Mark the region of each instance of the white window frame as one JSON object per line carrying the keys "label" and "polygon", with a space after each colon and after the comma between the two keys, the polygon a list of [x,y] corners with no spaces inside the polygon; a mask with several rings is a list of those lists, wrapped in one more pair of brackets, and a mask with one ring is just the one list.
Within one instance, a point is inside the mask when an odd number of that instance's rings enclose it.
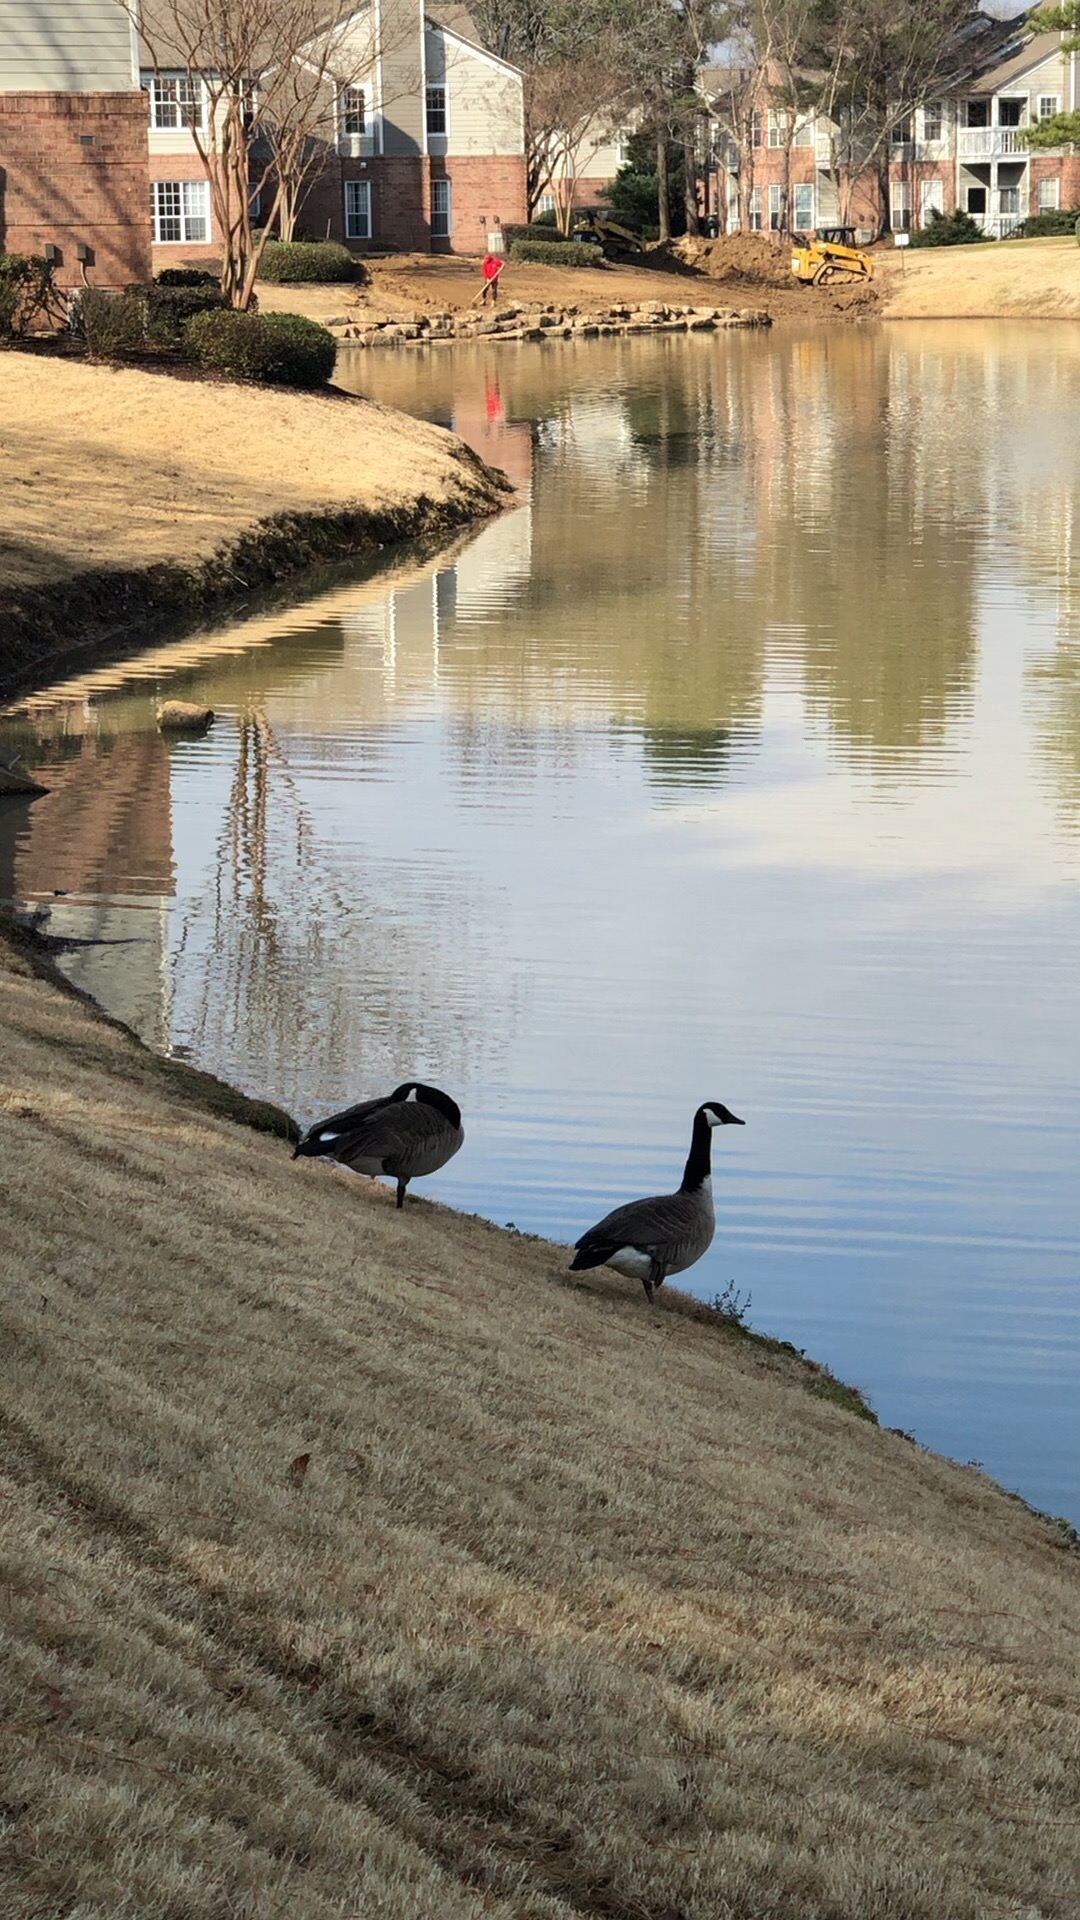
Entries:
{"label": "white window frame", "polygon": [[[151,184],[151,198],[154,245],[210,245],[213,239],[212,215],[209,182],[204,180],[154,180]],[[166,234],[163,228],[175,222],[179,232]],[[191,226],[197,222],[205,229],[200,233],[192,233]],[[165,195],[175,196],[175,205],[165,206]],[[198,207],[192,206],[193,201],[201,203]]]}
{"label": "white window frame", "polygon": [[[813,182],[800,182],[792,184],[792,225],[796,232],[808,232],[816,228],[815,209],[815,190]],[[799,218],[799,207],[800,195],[809,197],[809,217],[805,220]]]}
{"label": "white window frame", "polygon": [[[427,140],[436,139],[441,140],[447,138],[449,131],[449,96],[447,84],[443,82],[428,84],[425,88],[425,132]],[[431,122],[432,112],[441,115],[443,125],[438,128],[433,128]],[[432,95],[441,96],[441,105],[433,105]]]}
{"label": "white window frame", "polygon": [[[365,179],[349,179],[344,182],[343,192],[345,236],[347,240],[370,240],[373,236],[373,226],[371,180]],[[366,231],[361,231],[360,227],[366,227]]]}
{"label": "white window frame", "polygon": [[[353,85],[340,90],[337,98],[339,138],[362,138],[369,134],[367,93],[364,87]],[[349,121],[359,118],[359,126],[350,126]]]}
{"label": "white window frame", "polygon": [[788,117],[786,111],[773,108],[768,108],[767,142],[768,148],[779,149],[786,145]]}
{"label": "white window frame", "polygon": [[944,181],[940,179],[921,180],[919,191],[919,227],[924,230],[930,223],[931,208],[936,209],[939,213],[944,214]]}
{"label": "white window frame", "polygon": [[801,149],[814,148],[816,140],[816,119],[812,116],[798,121],[794,129],[793,147]]}
{"label": "white window frame", "polygon": [[750,143],[752,148],[757,149],[764,147],[766,140],[766,131],[764,118],[761,109],[753,109],[750,118]]}
{"label": "white window frame", "polygon": [[[924,141],[934,145],[943,139],[945,126],[944,101],[934,101],[924,104],[922,111],[922,136]],[[935,126],[937,131],[930,131]]]}
{"label": "white window frame", "polygon": [[[164,70],[150,72],[148,83],[150,106],[150,126],[152,131],[173,132],[189,132],[194,128],[202,132],[206,126],[206,92],[201,78],[184,71],[171,71]],[[188,91],[192,97],[186,109],[181,99],[181,89]],[[170,87],[175,91],[171,103],[164,98],[165,90]],[[170,107],[176,118],[162,118],[162,112]],[[185,110],[190,111],[191,117],[185,119]]]}
{"label": "white window frame", "polygon": [[[430,234],[433,239],[452,239],[452,182],[448,176],[439,176],[431,180],[430,215]],[[444,206],[436,204],[440,200],[445,202]]]}
{"label": "white window frame", "polygon": [[903,117],[892,126],[890,134],[890,145],[895,146],[901,146],[910,144],[913,136],[913,115],[909,113]]}
{"label": "white window frame", "polygon": [[760,186],[755,186],[751,191],[749,202],[749,225],[751,231],[763,231],[763,208],[762,191]]}
{"label": "white window frame", "polygon": [[775,232],[780,230],[781,224],[783,188],[781,183],[770,183],[768,189],[768,211],[769,231]]}
{"label": "white window frame", "polygon": [[[1058,175],[1048,175],[1040,178],[1037,191],[1037,208],[1039,212],[1051,212],[1060,210],[1060,193],[1061,183]],[[1044,198],[1044,193],[1049,196]]]}
{"label": "white window frame", "polygon": [[890,227],[893,232],[911,232],[911,199],[909,183],[905,180],[892,181],[890,188]]}
{"label": "white window frame", "polygon": [[1056,117],[1061,109],[1061,94],[1041,94],[1038,98],[1037,118],[1039,122]]}
{"label": "white window frame", "polygon": [[[1027,124],[1028,114],[1028,101],[1025,96],[1011,95],[995,96],[996,112],[995,124],[1008,131],[1017,130]],[[1001,110],[1003,106],[1019,109],[1019,118],[1015,121],[1002,121]]]}

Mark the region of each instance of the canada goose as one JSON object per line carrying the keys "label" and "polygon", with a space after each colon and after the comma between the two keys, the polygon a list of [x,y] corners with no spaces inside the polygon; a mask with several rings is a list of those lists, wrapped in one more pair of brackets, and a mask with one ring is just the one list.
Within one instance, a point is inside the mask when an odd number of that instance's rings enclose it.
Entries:
{"label": "canada goose", "polygon": [[293,1156],[330,1157],[357,1172],[374,1177],[383,1174],[397,1178],[396,1205],[401,1210],[410,1180],[436,1172],[458,1152],[464,1139],[459,1106],[445,1093],[424,1083],[410,1082],[398,1086],[390,1095],[355,1105],[312,1127],[295,1148]]}
{"label": "canada goose", "polygon": [[640,1279],[651,1304],[655,1292],[669,1274],[681,1272],[696,1263],[707,1250],[714,1236],[715,1218],[711,1185],[711,1133],[714,1126],[746,1124],[717,1100],[701,1104],[694,1115],[691,1144],[680,1188],[675,1193],[632,1201],[613,1210],[577,1241],[571,1272],[606,1265],[628,1277]]}

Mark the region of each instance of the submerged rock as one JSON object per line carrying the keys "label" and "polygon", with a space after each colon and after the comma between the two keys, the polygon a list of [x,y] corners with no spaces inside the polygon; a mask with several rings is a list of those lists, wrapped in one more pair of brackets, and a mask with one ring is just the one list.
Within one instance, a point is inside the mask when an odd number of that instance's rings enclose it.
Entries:
{"label": "submerged rock", "polygon": [[157,725],[163,731],[206,731],[215,718],[213,708],[175,700],[168,700],[159,707],[157,715]]}

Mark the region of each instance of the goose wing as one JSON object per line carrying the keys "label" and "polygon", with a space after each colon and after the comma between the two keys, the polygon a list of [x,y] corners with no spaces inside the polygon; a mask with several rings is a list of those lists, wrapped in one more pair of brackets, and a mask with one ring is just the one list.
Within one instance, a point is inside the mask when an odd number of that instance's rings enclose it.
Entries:
{"label": "goose wing", "polygon": [[344,1157],[344,1150],[354,1137],[362,1135],[377,1115],[394,1106],[401,1107],[405,1103],[393,1101],[392,1096],[383,1096],[356,1104],[331,1116],[311,1128],[303,1143],[304,1152],[315,1157],[326,1156],[340,1159]]}
{"label": "goose wing", "polygon": [[460,1145],[459,1130],[452,1127],[446,1116],[421,1100],[381,1102],[375,1109],[353,1120],[330,1149],[335,1159],[354,1166],[361,1162],[380,1162],[384,1172],[407,1179],[419,1174],[436,1170]]}
{"label": "goose wing", "polygon": [[574,1270],[605,1264],[621,1248],[632,1247],[651,1256],[681,1247],[695,1223],[696,1209],[692,1195],[680,1191],[674,1194],[649,1197],[619,1206],[583,1234],[575,1244]]}

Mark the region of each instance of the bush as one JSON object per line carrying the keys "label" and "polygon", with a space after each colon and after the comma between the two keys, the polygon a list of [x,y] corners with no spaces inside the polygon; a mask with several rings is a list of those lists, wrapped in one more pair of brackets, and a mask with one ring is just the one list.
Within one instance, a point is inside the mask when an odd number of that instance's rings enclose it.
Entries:
{"label": "bush", "polygon": [[135,290],[143,303],[145,344],[151,348],[178,349],[184,346],[184,329],[188,320],[197,313],[221,309],[226,306],[226,299],[215,280],[208,283],[155,285]]}
{"label": "bush", "polygon": [[36,318],[57,319],[60,300],[55,285],[54,266],[42,256],[0,253],[0,338],[21,335]]}
{"label": "bush", "polygon": [[502,230],[505,242],[509,246],[519,240],[532,240],[557,244],[567,244],[569,237],[563,234],[553,225],[553,215],[550,222],[545,222],[542,217],[527,224],[504,224]]}
{"label": "bush", "polygon": [[931,208],[929,224],[919,231],[911,234],[911,247],[950,246],[982,242],[988,239],[969,213],[962,209],[958,208],[946,215]]}
{"label": "bush", "polygon": [[202,366],[218,369],[245,379],[310,389],[326,384],[334,369],[337,347],[329,330],[302,316],[283,313],[260,314],[223,309],[200,312],[185,323],[185,345],[192,359]]}
{"label": "bush", "polygon": [[147,312],[142,289],[137,287],[122,293],[87,286],[73,300],[71,311],[71,329],[73,334],[84,341],[88,352],[93,358],[116,359],[145,352]]}
{"label": "bush", "polygon": [[1080,223],[1080,208],[1043,211],[1029,216],[1017,230],[1016,237],[1030,238],[1073,234]]}
{"label": "bush", "polygon": [[178,266],[163,269],[155,275],[156,286],[172,288],[190,288],[215,286],[219,285],[220,277],[218,273],[206,268]]}
{"label": "bush", "polygon": [[329,241],[302,241],[280,242],[270,241],[265,247],[259,271],[261,279],[273,284],[326,283],[368,280],[368,275],[363,263],[342,244]]}
{"label": "bush", "polygon": [[585,242],[524,239],[514,241],[510,247],[510,259],[517,261],[563,267],[595,267],[603,261],[602,249],[594,244]]}

